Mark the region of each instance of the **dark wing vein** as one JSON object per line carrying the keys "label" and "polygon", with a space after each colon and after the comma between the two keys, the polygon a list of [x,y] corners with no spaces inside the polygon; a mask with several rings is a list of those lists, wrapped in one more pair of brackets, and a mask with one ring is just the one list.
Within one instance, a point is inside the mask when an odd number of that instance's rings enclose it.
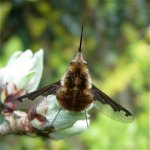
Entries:
{"label": "dark wing vein", "polygon": [[60,81],[58,81],[54,83],[50,85],[49,85],[37,90],[30,93],[24,95],[17,98],[16,99],[16,100],[21,101],[25,98],[27,98],[31,100],[34,100],[36,97],[41,96],[47,96],[51,94],[55,94],[57,90],[60,86]]}
{"label": "dark wing vein", "polygon": [[111,118],[118,121],[125,122],[129,122],[133,121],[133,117],[131,113],[126,109],[124,107],[117,103],[104,93],[100,90],[94,85],[92,85],[92,89],[91,91],[94,97],[94,103],[97,108],[106,115]]}
{"label": "dark wing vein", "polygon": [[14,103],[15,103],[17,110],[20,110],[27,111],[32,107],[34,106],[35,107],[49,95],[53,94],[55,95],[58,88],[59,90],[60,85],[60,81],[58,81],[52,84],[37,90],[32,92],[19,97],[15,99]]}

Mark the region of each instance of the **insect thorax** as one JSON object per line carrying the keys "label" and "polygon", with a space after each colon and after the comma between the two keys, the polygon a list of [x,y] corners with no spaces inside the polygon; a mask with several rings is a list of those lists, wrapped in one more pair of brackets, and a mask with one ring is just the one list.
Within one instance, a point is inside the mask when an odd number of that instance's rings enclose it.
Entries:
{"label": "insect thorax", "polygon": [[87,67],[83,64],[77,65],[71,65],[67,71],[64,77],[62,82],[62,86],[57,92],[57,97],[58,101],[62,107],[68,110],[73,111],[82,111],[86,109],[92,102],[93,97],[92,96],[90,92],[91,84],[90,78]]}

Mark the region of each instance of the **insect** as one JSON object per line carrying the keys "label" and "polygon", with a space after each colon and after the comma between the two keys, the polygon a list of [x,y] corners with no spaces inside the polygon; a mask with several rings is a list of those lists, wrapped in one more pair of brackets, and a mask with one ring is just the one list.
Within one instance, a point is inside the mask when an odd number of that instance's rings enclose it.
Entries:
{"label": "insect", "polygon": [[90,74],[89,75],[88,65],[83,56],[82,51],[82,43],[83,29],[83,25],[82,27],[80,39],[80,42],[78,50],[73,60],[72,59],[68,68],[61,79],[61,80],[58,81],[52,84],[27,94],[17,98],[17,101],[23,101],[27,99],[35,101],[36,97],[37,97],[41,95],[46,97],[47,96],[52,94],[56,95],[57,100],[60,105],[61,108],[71,111],[77,112],[84,111],[86,112],[86,110],[93,102],[97,108],[106,115],[111,118],[118,121],[125,122],[130,122],[133,120],[133,116],[129,111],[119,104],[113,100],[108,96],[96,87],[92,82]]}

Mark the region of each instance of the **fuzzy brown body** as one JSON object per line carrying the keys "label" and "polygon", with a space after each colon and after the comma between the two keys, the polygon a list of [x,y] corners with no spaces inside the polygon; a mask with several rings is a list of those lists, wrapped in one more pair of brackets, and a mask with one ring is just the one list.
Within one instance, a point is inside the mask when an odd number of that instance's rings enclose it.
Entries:
{"label": "fuzzy brown body", "polygon": [[62,85],[56,94],[59,104],[65,109],[76,112],[85,110],[92,102],[93,98],[93,96],[90,91],[91,87],[90,79],[89,79],[90,77],[88,72],[87,65],[83,63],[71,63],[63,79],[62,80]]}

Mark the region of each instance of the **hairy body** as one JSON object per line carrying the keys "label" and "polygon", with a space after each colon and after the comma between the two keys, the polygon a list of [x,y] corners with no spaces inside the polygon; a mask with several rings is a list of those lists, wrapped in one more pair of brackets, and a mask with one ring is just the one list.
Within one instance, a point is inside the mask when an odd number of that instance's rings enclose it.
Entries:
{"label": "hairy body", "polygon": [[90,91],[91,89],[91,83],[90,77],[88,71],[87,64],[72,62],[74,63],[71,63],[67,71],[62,79],[61,85],[62,83],[62,85],[56,94],[59,104],[64,108],[71,111],[80,111],[84,110],[92,103],[93,97],[93,96]]}

